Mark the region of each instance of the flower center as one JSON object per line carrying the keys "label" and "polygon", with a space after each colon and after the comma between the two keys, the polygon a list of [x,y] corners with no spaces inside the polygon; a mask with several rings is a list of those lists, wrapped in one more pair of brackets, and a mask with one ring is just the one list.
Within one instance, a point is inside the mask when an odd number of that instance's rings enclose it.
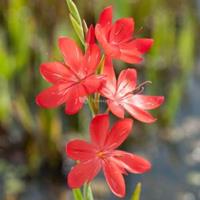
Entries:
{"label": "flower center", "polygon": [[97,158],[98,157],[102,159],[105,157],[105,152],[101,151],[97,152],[96,156],[97,154]]}

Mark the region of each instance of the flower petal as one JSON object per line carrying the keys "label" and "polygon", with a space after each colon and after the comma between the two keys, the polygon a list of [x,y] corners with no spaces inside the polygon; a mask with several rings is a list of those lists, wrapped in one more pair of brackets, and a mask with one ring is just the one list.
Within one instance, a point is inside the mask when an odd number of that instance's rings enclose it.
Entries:
{"label": "flower petal", "polygon": [[106,179],[108,185],[111,190],[116,196],[120,197],[124,197],[125,195],[125,184],[124,179],[122,175],[122,170],[121,170],[112,162],[108,160],[105,160],[104,162],[103,169],[104,175]]}
{"label": "flower petal", "polygon": [[69,38],[65,37],[60,37],[59,40],[59,47],[64,57],[64,58],[66,65],[70,67],[73,72],[75,72],[75,74],[78,74],[82,65],[83,54],[82,53],[80,49],[75,42],[75,41]]}
{"label": "flower petal", "polygon": [[117,43],[121,43],[126,42],[130,40],[131,40],[133,32],[134,32],[134,22],[132,18],[122,18],[118,20],[117,20],[112,26],[110,33],[109,41],[117,44]]}
{"label": "flower petal", "polygon": [[99,47],[95,44],[91,44],[87,49],[86,53],[83,60],[83,64],[84,68],[83,69],[86,73],[87,75],[91,75],[90,74],[95,72],[96,68],[97,68],[100,61],[100,51]]}
{"label": "flower petal", "polygon": [[105,146],[110,149],[114,149],[121,145],[128,136],[132,128],[133,124],[133,120],[127,118],[122,120],[121,120],[115,123],[112,128],[106,139]]}
{"label": "flower petal", "polygon": [[110,25],[112,22],[112,14],[113,10],[112,12],[112,6],[108,6],[110,7],[107,7],[101,12],[100,17],[98,23],[102,25],[100,26],[103,26],[109,23]]}
{"label": "flower petal", "polygon": [[68,142],[66,146],[66,149],[67,157],[68,155],[71,159],[76,160],[82,161],[89,160],[95,157],[95,150],[94,145],[93,145],[82,140],[73,140],[69,142]]}
{"label": "flower petal", "polygon": [[82,107],[85,100],[85,96],[89,95],[88,94],[88,93],[83,84],[84,83],[78,83],[76,84],[75,84],[68,89],[66,103],[65,113],[71,115],[77,113]]}
{"label": "flower petal", "polygon": [[101,89],[100,92],[102,95],[103,96],[107,98],[112,99],[114,96],[116,92],[116,79],[114,69],[112,63],[112,61],[110,57],[106,56],[105,61],[103,75],[104,75],[106,80]]}
{"label": "flower petal", "polygon": [[118,46],[109,44],[108,39],[110,30],[110,26],[109,24],[104,27],[103,27],[99,24],[97,24],[95,28],[95,32],[96,36],[97,39],[102,46],[104,50],[106,55],[113,57],[117,57],[117,59],[120,55],[120,50]]}
{"label": "flower petal", "polygon": [[79,188],[85,183],[87,183],[94,179],[94,178],[99,172],[101,168],[101,165],[99,160],[97,159],[93,159],[83,162],[80,163],[73,167],[68,175],[68,183],[69,187],[74,188]]}
{"label": "flower petal", "polygon": [[128,93],[132,92],[135,88],[137,83],[137,73],[135,69],[128,69],[121,71],[121,72],[118,79],[117,86],[118,87],[117,90],[117,96],[121,97]]}
{"label": "flower petal", "polygon": [[129,172],[138,174],[143,173],[144,173],[149,170],[150,170],[151,166],[151,163],[145,159],[141,157],[140,156],[125,152],[126,151],[115,150],[113,154],[113,160],[116,164],[122,168],[126,169]]}
{"label": "flower petal", "polygon": [[104,143],[108,132],[109,126],[109,115],[107,114],[100,114],[96,116],[95,116],[91,122],[90,127],[90,134],[92,143],[99,146],[100,148]]}
{"label": "flower petal", "polygon": [[124,103],[123,106],[127,111],[128,113],[138,120],[145,123],[152,123],[156,121],[156,118],[155,118],[149,113],[141,109],[130,103]]}
{"label": "flower petal", "polygon": [[[125,53],[125,49],[121,50],[123,49],[120,49],[121,53],[120,57],[116,57],[114,58],[119,59],[127,63],[134,64],[140,64],[143,60],[143,58],[138,55],[137,52],[131,54],[126,52]],[[134,50],[131,51],[134,52]]]}
{"label": "flower petal", "polygon": [[83,107],[84,99],[83,97],[78,97],[80,98],[74,98],[76,99],[70,98],[68,98],[66,102],[65,113],[69,115],[71,115],[75,114]]}
{"label": "flower petal", "polygon": [[107,103],[110,110],[113,114],[120,118],[124,118],[124,109],[121,105],[116,102],[118,101],[111,100],[107,100]]}
{"label": "flower petal", "polygon": [[133,95],[130,100],[131,102],[132,103],[139,108],[146,110],[149,110],[154,109],[160,106],[164,101],[164,97],[162,96],[155,96],[139,95]]}
{"label": "flower petal", "polygon": [[106,77],[107,80],[112,83],[113,86],[116,86],[116,77],[114,69],[112,62],[112,58],[108,56],[106,56],[105,59],[104,68],[103,72]]}
{"label": "flower petal", "polygon": [[141,38],[137,38],[139,39],[135,39],[129,43],[129,47],[133,49],[134,48],[135,48],[142,54],[146,53],[152,46],[153,44],[153,39]]}
{"label": "flower petal", "polygon": [[117,58],[120,59],[125,62],[129,63],[133,63],[138,64],[142,62],[143,60],[142,56],[141,58],[141,53],[140,53],[135,46],[134,48],[130,45],[128,44],[130,43],[124,43],[119,45],[120,52],[120,56]]}
{"label": "flower petal", "polygon": [[90,25],[90,26],[86,35],[86,43],[89,44],[94,44],[95,42],[95,30],[93,25]]}
{"label": "flower petal", "polygon": [[69,86],[65,84],[58,84],[44,90],[40,93],[37,95],[36,99],[36,103],[40,106],[46,108],[54,108],[62,104],[66,101],[67,97],[67,92],[69,88]]}
{"label": "flower petal", "polygon": [[86,96],[93,93],[98,92],[101,88],[105,80],[104,81],[104,76],[100,75],[92,75],[88,77],[84,80],[83,80],[81,84],[82,84],[85,90],[85,95],[82,96]]}
{"label": "flower petal", "polygon": [[61,83],[71,82],[72,85],[72,83],[77,81],[77,79],[71,71],[65,66],[61,63],[57,62],[53,62],[49,63],[43,63],[40,67],[40,72],[45,80],[47,80],[47,81],[55,84],[59,83],[63,84]]}

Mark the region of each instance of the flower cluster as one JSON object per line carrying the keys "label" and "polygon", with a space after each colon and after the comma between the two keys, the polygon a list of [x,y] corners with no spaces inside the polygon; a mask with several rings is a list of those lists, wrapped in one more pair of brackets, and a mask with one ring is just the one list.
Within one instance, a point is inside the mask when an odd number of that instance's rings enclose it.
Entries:
{"label": "flower cluster", "polygon": [[[68,175],[68,185],[72,188],[79,188],[85,183],[89,183],[102,169],[109,187],[113,193],[119,197],[124,197],[125,193],[125,183],[123,177],[127,172],[134,173],[143,173],[147,171],[151,168],[150,162],[139,156],[126,152],[120,150],[116,150],[128,136],[132,129],[133,123],[133,119],[125,118],[125,110],[134,118],[142,122],[148,123],[152,123],[156,120],[147,110],[155,109],[161,105],[164,100],[164,96],[149,96],[141,94],[142,89],[146,82],[137,85],[137,73],[135,69],[129,68],[121,71],[117,80],[112,62],[114,58],[128,63],[135,64],[141,63],[143,59],[142,55],[149,50],[153,43],[153,39],[141,38],[133,38],[134,28],[134,22],[132,18],[122,18],[112,23],[112,7],[108,7],[103,10],[95,27],[91,25],[85,37],[85,52],[84,54],[74,40],[66,37],[59,38],[58,44],[64,58],[64,62],[55,62],[45,63],[40,66],[40,72],[44,79],[53,85],[40,93],[36,98],[36,103],[40,106],[46,108],[54,108],[65,103],[65,114],[75,114],[82,108],[88,96],[94,100],[99,100],[100,95],[105,98],[109,111],[121,119],[110,128],[109,125],[109,113],[101,114],[96,113],[90,124],[90,142],[79,140],[72,140],[66,146],[66,152],[68,156],[77,162]],[[96,40],[98,41],[103,50],[102,55]],[[95,103],[90,106],[95,108]]]}

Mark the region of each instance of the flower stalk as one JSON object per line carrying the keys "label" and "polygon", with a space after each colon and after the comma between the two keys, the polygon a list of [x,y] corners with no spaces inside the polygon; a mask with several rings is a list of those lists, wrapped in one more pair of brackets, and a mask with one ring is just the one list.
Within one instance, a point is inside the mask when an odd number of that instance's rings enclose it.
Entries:
{"label": "flower stalk", "polygon": [[[82,20],[76,6],[72,0],[66,0],[69,10],[69,16],[75,31],[84,48],[84,53],[75,41],[67,37],[59,37],[58,44],[64,58],[64,62],[53,62],[43,63],[40,67],[40,72],[45,80],[53,85],[38,94],[36,98],[36,103],[40,106],[46,108],[55,108],[65,103],[65,113],[70,115],[75,114],[83,107],[86,99],[92,115],[92,119],[90,125],[90,142],[78,139],[69,141],[66,146],[66,153],[69,158],[73,159],[76,163],[69,173],[67,179],[69,185],[73,191],[74,200],[94,200],[90,184],[97,174],[102,170],[110,190],[118,197],[124,198],[125,194],[125,182],[123,176],[129,173],[134,173],[139,174],[147,172],[151,167],[151,163],[140,156],[117,149],[127,138],[131,132],[134,123],[133,118],[145,123],[153,123],[156,119],[147,111],[157,108],[164,102],[164,96],[150,96],[141,94],[145,85],[150,83],[148,80],[137,86],[137,71],[133,68],[129,68],[121,71],[117,79],[112,60],[117,59],[127,63],[136,64],[141,63],[143,59],[142,55],[148,51],[153,43],[153,39],[143,38],[137,38],[133,37],[134,27],[134,21],[130,18],[122,18],[113,23],[112,20],[112,6],[105,8],[100,15],[98,22],[95,26],[90,25],[88,29],[86,22]],[[99,114],[100,100],[101,95],[106,99],[107,108],[104,114]],[[109,124],[109,111],[120,118],[111,128]],[[139,200],[141,189],[140,183],[136,188],[135,192],[131,200]],[[129,113],[132,118],[125,118],[125,110]],[[103,54],[95,40],[97,39],[103,50]]]}

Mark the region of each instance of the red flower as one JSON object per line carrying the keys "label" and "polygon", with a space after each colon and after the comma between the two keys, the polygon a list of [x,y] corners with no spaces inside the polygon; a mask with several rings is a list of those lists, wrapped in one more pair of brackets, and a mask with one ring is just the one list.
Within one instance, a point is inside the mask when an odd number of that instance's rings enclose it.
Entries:
{"label": "red flower", "polygon": [[105,8],[101,14],[100,17],[99,21],[95,28],[95,31],[97,39],[101,44],[104,49],[106,55],[113,57],[111,58],[119,59],[128,63],[139,63],[143,60],[142,58],[142,54],[143,54],[149,50],[153,43],[153,39],[147,39],[143,38],[139,39],[133,39],[132,34],[133,36],[134,28],[134,22],[132,18],[122,18],[118,20],[113,24],[112,23],[112,6]]}
{"label": "red flower", "polygon": [[68,114],[73,114],[79,111],[83,105],[84,101],[84,97],[90,94],[97,92],[100,87],[102,86],[103,76],[99,76],[94,73],[96,69],[100,60],[100,51],[97,44],[90,44],[84,56],[81,51],[74,41],[66,37],[59,38],[59,47],[64,57],[65,64],[58,62],[46,63],[42,64],[40,68],[40,72],[44,79],[53,84],[53,85],[40,93],[36,98],[37,104],[45,108],[53,108],[58,106],[66,102],[66,107],[65,112]]}
{"label": "red flower", "polygon": [[121,71],[117,82],[115,76],[115,75],[111,60],[107,58],[105,64],[104,70],[104,74],[107,78],[106,82],[100,91],[101,95],[107,98],[107,103],[109,108],[112,113],[121,118],[125,118],[124,117],[125,110],[131,115],[138,120],[147,123],[153,123],[156,119],[149,113],[146,110],[154,109],[160,106],[164,101],[164,96],[149,96],[138,94],[137,95],[138,89],[136,86],[137,78],[137,73],[135,69],[128,69]]}
{"label": "red flower", "polygon": [[122,175],[128,172],[135,173],[143,173],[151,168],[151,164],[146,160],[139,156],[119,150],[114,150],[119,147],[128,136],[132,128],[133,121],[130,119],[124,119],[119,121],[109,130],[109,116],[106,114],[102,114],[97,116],[91,121],[90,128],[90,132],[91,142],[89,143],[82,140],[74,140],[68,143],[66,147],[66,152],[69,157],[75,160],[79,161],[77,165],[73,167],[68,176],[68,183],[71,188],[78,188],[82,186],[85,182],[90,182],[98,173],[102,168],[107,182],[112,192],[116,195],[120,197],[124,197],[125,193],[125,184],[124,179]]}

